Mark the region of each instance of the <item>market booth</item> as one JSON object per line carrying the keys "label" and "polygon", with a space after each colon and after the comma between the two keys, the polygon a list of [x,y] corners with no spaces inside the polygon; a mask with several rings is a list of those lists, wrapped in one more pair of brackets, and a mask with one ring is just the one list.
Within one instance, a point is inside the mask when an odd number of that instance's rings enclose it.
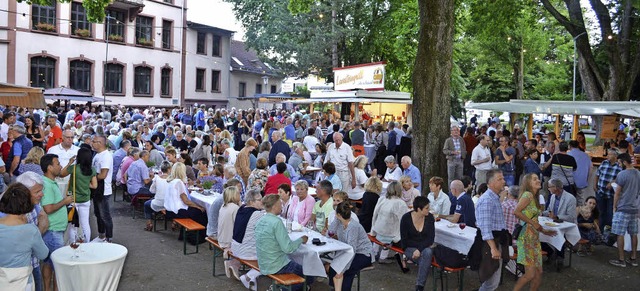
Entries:
{"label": "market booth", "polygon": [[341,105],[340,114],[342,120],[347,120],[364,115],[368,116],[370,120],[382,123],[392,121],[411,124],[411,107],[412,101],[410,93],[384,90],[385,68],[385,61],[345,67],[334,68],[334,90],[312,91],[309,99],[293,100],[292,104],[310,104],[310,111],[313,111],[314,104],[323,103],[333,103]]}
{"label": "market booth", "polygon": [[16,85],[12,84],[4,83],[0,83],[0,104],[7,106],[15,106],[29,108],[46,108],[46,103],[43,94],[43,89]]}
{"label": "market booth", "polygon": [[[526,131],[530,139],[532,135],[533,114],[566,115],[573,115],[573,125],[579,125],[579,116],[602,116],[603,120],[600,138],[605,139],[615,139],[618,132],[618,127],[620,118],[625,116],[630,117],[640,117],[640,102],[626,101],[559,101],[537,100],[511,100],[507,102],[477,103],[470,103],[465,107],[468,109],[475,109],[514,113],[529,114]],[[590,154],[595,165],[602,161],[604,152],[603,147],[594,147],[589,151],[586,152]],[[571,138],[575,139],[577,135],[579,126],[573,126]],[[554,129],[556,133],[560,132],[559,118],[556,118]],[[636,162],[640,161],[640,157],[636,157]]]}

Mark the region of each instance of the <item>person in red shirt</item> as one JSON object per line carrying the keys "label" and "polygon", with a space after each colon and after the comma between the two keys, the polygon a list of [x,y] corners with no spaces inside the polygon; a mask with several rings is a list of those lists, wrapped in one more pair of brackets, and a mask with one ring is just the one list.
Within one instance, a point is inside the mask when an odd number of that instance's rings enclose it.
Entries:
{"label": "person in red shirt", "polygon": [[282,184],[287,184],[291,187],[291,180],[283,173],[287,170],[287,166],[284,162],[276,164],[277,174],[270,176],[267,180],[264,190],[265,196],[267,195],[278,194],[278,187]]}
{"label": "person in red shirt", "polygon": [[45,150],[47,151],[52,147],[62,142],[62,132],[61,128],[57,125],[57,116],[53,115],[49,115],[47,119],[47,124],[49,125],[50,129],[47,142],[46,148]]}

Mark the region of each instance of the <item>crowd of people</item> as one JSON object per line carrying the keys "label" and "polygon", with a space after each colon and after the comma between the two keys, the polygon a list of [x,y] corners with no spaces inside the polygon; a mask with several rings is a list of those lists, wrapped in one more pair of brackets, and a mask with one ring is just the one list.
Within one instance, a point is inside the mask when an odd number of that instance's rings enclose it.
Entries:
{"label": "crowd of people", "polygon": [[[434,252],[435,221],[442,219],[479,228],[480,290],[496,290],[499,281],[502,260],[509,245],[518,251],[517,263],[525,266],[525,274],[517,281],[516,290],[529,283],[534,291],[540,284],[543,248],[554,260],[562,259],[565,253],[539,241],[538,232],[555,236],[555,232],[537,223],[540,215],[578,224],[581,235],[595,245],[608,237],[617,239],[620,257],[610,261],[615,266],[637,265],[635,251],[625,260],[623,233],[637,234],[637,194],[640,190],[640,172],[634,169],[633,148],[626,135],[610,143],[606,160],[596,169],[597,185],[588,185],[593,165],[587,153],[584,134],[569,142],[559,140],[553,132],[537,134],[529,140],[517,126],[510,132],[494,119],[481,126],[472,120],[469,126],[452,125],[450,137],[443,144],[442,153],[447,162],[446,179],[436,176],[424,180],[411,158],[412,127],[394,121],[383,123],[361,118],[343,122],[334,112],[308,113],[301,110],[215,109],[202,106],[169,109],[112,107],[99,110],[92,106],[72,106],[67,109],[54,105],[46,109],[4,108],[0,128],[0,165],[2,196],[0,203],[0,245],[5,252],[0,257],[0,266],[14,285],[31,284],[38,290],[55,290],[54,270],[47,255],[74,240],[112,243],[114,237],[110,198],[118,186],[126,190],[125,199],[135,204],[141,197],[150,197],[144,204],[147,231],[153,230],[153,216],[164,210],[166,219],[189,218],[207,227],[205,235],[216,239],[225,250],[225,273],[255,291],[258,275],[292,273],[304,276],[302,266],[287,257],[309,238],[291,240],[286,232],[289,224],[305,226],[352,246],[356,255],[348,268],[339,271],[327,266],[329,280],[336,290],[349,290],[356,273],[377,263],[396,263],[405,274],[413,262],[418,268],[415,290],[424,290]],[[220,193],[208,209],[191,199],[191,186]],[[260,270],[239,274],[239,264],[228,253],[239,258],[258,261]],[[399,246],[405,253],[390,255],[390,250],[369,242],[368,233],[384,244]],[[89,219],[91,204],[97,221],[97,235],[92,241]],[[524,226],[517,240],[510,239],[517,224]],[[578,253],[586,256],[593,251],[589,245]],[[68,217],[67,205],[73,206],[74,217]],[[374,149],[366,155],[365,147]],[[29,241],[27,246],[15,241]]]}

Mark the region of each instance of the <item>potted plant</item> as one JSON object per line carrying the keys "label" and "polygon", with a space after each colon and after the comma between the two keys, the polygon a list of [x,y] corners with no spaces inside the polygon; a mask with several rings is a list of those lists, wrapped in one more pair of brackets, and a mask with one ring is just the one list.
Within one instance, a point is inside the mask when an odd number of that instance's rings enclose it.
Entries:
{"label": "potted plant", "polygon": [[151,161],[147,161],[149,162],[146,162],[147,167],[150,168],[154,167],[155,165],[155,163]]}
{"label": "potted plant", "polygon": [[90,30],[86,29],[76,29],[74,32],[75,35],[82,37],[90,37],[91,35],[91,34]]}
{"label": "potted plant", "polygon": [[36,29],[41,31],[54,32],[56,31],[56,26],[52,24],[44,22],[40,22],[35,25]]}
{"label": "potted plant", "polygon": [[137,41],[138,44],[144,46],[153,46],[153,44],[152,40],[151,40],[144,38],[139,38]]}
{"label": "potted plant", "polygon": [[122,42],[123,40],[123,36],[115,34],[111,34],[108,36],[108,40],[111,41]]}

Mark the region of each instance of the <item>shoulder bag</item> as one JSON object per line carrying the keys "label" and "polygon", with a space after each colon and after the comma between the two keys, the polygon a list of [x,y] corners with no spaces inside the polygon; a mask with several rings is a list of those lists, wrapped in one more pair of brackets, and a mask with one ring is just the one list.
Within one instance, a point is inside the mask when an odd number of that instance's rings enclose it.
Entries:
{"label": "shoulder bag", "polygon": [[78,222],[78,216],[76,208],[76,172],[77,164],[75,164],[73,170],[73,175],[72,173],[73,179],[73,186],[72,190],[73,194],[73,202],[71,205],[67,206],[68,216],[68,222],[73,224],[77,224]]}
{"label": "shoulder bag", "polygon": [[[569,185],[568,184],[568,188],[564,188],[563,186],[564,190],[565,190],[570,193],[574,196],[576,196],[578,192],[577,193],[577,188],[575,184],[576,183],[571,183],[568,179],[568,178],[561,166],[560,167],[560,169]],[[556,154],[556,159],[559,165],[560,165],[560,164],[559,159]]]}

